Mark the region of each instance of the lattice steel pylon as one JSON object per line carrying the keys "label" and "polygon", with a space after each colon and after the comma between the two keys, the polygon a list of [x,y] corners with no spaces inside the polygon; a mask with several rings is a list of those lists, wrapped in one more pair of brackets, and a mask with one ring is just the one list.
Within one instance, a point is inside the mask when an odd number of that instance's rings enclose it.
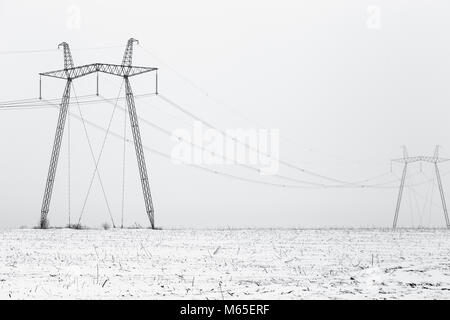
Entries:
{"label": "lattice steel pylon", "polygon": [[397,226],[399,213],[407,172],[408,164],[419,162],[424,162],[433,163],[434,165],[436,177],[438,183],[442,205],[443,207],[444,216],[447,228],[450,229],[450,222],[447,209],[444,192],[443,188],[440,174],[438,164],[443,162],[450,161],[450,159],[442,158],[439,157],[439,146],[436,146],[434,153],[432,157],[428,156],[419,156],[409,157],[407,152],[406,147],[403,147],[403,158],[399,159],[395,159],[391,161],[399,162],[404,164],[400,186],[397,201],[394,218],[393,225],[394,230]]}
{"label": "lattice steel pylon", "polygon": [[126,99],[138,165],[141,183],[147,215],[153,230],[155,228],[153,204],[150,189],[142,142],[132,88],[131,89],[130,77],[159,70],[156,68],[132,66],[133,45],[138,41],[136,39],[130,38],[127,43],[123,59],[121,65],[97,63],[75,67],[73,61],[69,46],[65,41],[58,46],[64,48],[64,69],[42,73],[40,73],[41,78],[43,76],[63,79],[67,80],[61,103],[49,168],[43,200],[41,210],[40,228],[47,228],[48,224],[47,216],[48,216],[58,161],[70,99],[70,90],[73,80],[94,73],[100,72],[118,76],[124,78],[126,90]]}

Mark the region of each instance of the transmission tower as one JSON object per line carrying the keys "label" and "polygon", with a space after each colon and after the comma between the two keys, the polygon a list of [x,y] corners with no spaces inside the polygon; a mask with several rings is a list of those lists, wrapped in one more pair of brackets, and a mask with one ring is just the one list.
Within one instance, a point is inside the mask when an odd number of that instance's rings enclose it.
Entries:
{"label": "transmission tower", "polygon": [[135,76],[153,71],[157,73],[157,68],[132,66],[133,44],[139,42],[132,38],[128,40],[121,65],[97,63],[75,67],[73,61],[69,46],[66,42],[62,43],[57,48],[63,47],[64,53],[64,69],[42,73],[39,74],[41,76],[57,78],[66,80],[66,84],[62,98],[54,141],[42,205],[41,211],[40,228],[47,228],[47,221],[58,161],[70,99],[71,88],[73,79],[74,80],[97,72],[97,91],[98,89],[98,74],[99,72],[122,77],[125,83],[127,105],[136,154],[146,210],[152,229],[155,227],[154,218],[154,212],[147,171],[138,120],[133,93],[129,78]]}
{"label": "transmission tower", "polygon": [[447,209],[441,178],[439,170],[438,164],[444,162],[449,161],[450,159],[440,158],[439,155],[439,146],[436,146],[433,156],[421,156],[409,157],[406,147],[403,147],[403,158],[399,159],[395,159],[391,161],[399,162],[404,164],[403,169],[401,181],[399,189],[398,197],[394,217],[393,226],[394,230],[397,226],[398,219],[400,207],[407,174],[407,169],[409,164],[418,162],[421,163],[425,162],[434,164],[435,171],[436,177],[438,183],[440,194],[441,199],[447,228],[450,229],[450,222]]}

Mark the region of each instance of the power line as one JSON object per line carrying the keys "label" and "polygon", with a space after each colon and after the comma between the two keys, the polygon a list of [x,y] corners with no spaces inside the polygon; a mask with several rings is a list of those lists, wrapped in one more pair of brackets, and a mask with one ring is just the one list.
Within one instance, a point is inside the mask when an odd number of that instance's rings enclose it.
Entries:
{"label": "power line", "polygon": [[[9,103],[0,102],[0,110],[25,109],[40,109],[49,107],[53,107],[53,102],[57,102],[61,99],[45,99],[43,100],[35,99],[35,101],[24,102],[20,102],[20,100],[13,101]],[[77,102],[81,105],[97,104],[100,102],[98,99],[92,100],[94,99],[87,99],[85,100],[81,100]],[[138,99],[154,96],[156,93],[146,93],[142,94],[139,94],[135,96]],[[85,98],[94,97],[97,95],[87,95],[78,97]],[[103,100],[110,101],[114,101],[118,98],[106,98]],[[126,98],[125,96],[121,96],[118,100],[125,100]],[[73,102],[68,105],[74,105],[75,103]]]}
{"label": "power line", "polygon": [[[373,184],[361,184],[376,179],[389,174],[385,173],[370,178],[349,183],[348,185],[333,185],[313,182],[280,175],[275,175],[279,178],[289,181],[293,181],[304,184],[315,185],[322,188],[396,188],[396,186],[385,186],[388,184],[399,182],[399,178],[381,183]],[[27,109],[54,108],[55,104],[51,101],[56,101],[60,99],[39,100],[35,98],[28,98],[30,99],[11,100],[8,102],[13,103],[19,101],[35,100],[40,104],[30,108],[29,104],[21,105],[15,105],[9,109],[7,108],[10,106],[0,106],[0,110],[17,110]],[[82,100],[80,97],[84,99],[96,96],[97,95],[87,95],[83,96],[79,96],[78,105],[87,104],[97,104],[100,102],[104,102],[111,103],[111,101],[118,98],[108,98],[102,97],[102,100],[94,99]],[[144,122],[144,123],[166,134],[171,134],[169,131],[141,117],[138,118]],[[143,93],[145,94],[136,95],[136,98],[144,98],[154,96],[154,93]],[[248,166],[250,168],[254,171],[258,171],[258,169]],[[126,97],[121,96],[120,99],[124,99]],[[406,178],[410,178],[414,175],[411,175]],[[417,184],[419,185],[427,182],[425,182]]]}
{"label": "power line", "polygon": [[[189,163],[183,165],[190,167],[218,176],[220,176],[243,182],[280,188],[285,189],[324,189],[324,186],[308,186],[293,184],[285,184],[263,181],[228,173],[194,164]],[[358,188],[391,189],[398,188],[398,186],[364,186],[360,187],[340,185],[329,185],[328,188],[332,188],[353,189]],[[83,117],[81,117],[73,113],[69,112],[72,117],[92,127],[107,133],[107,129]],[[143,148],[148,151],[161,157],[172,161],[172,156],[159,150],[158,149],[143,145]],[[122,142],[124,140],[128,143],[133,144],[133,141],[109,129],[109,135],[121,140]],[[415,184],[405,185],[405,188],[421,185],[429,181],[428,179],[427,181]],[[54,104],[53,107],[59,108],[59,106]],[[442,175],[448,175],[450,172],[448,172]]]}
{"label": "power line", "polygon": [[[202,146],[196,144],[181,137],[179,137],[179,141],[180,140],[194,147],[206,152],[210,153],[210,155],[219,157],[226,161],[230,162],[234,162],[234,160],[227,157],[223,155],[219,155],[210,150],[209,150]],[[140,116],[139,115],[138,119],[147,125],[159,131],[168,136],[172,136],[171,132],[152,122]],[[303,184],[313,185],[322,187],[326,185],[323,184],[292,178],[279,175],[274,175],[272,176]],[[236,166],[239,166],[257,173],[261,173],[260,169],[251,166],[246,164],[239,163],[235,163]],[[126,109],[120,106],[119,107],[122,111],[126,113]],[[112,103],[107,101],[105,102]]]}
{"label": "power line", "polygon": [[[291,185],[272,183],[239,176],[204,167],[194,164],[184,164],[187,166],[191,167],[211,173],[215,175],[219,175],[227,177],[236,179],[242,181],[252,182],[252,183],[265,185],[274,186],[285,188],[306,189],[316,189],[320,187],[305,186]],[[78,120],[106,133],[107,129],[83,117],[81,117],[73,113],[69,112],[71,116]],[[155,154],[167,159],[172,160],[172,156],[168,154],[154,148],[143,145],[143,148]],[[110,129],[109,135],[113,136],[123,141],[124,137],[121,135],[111,130]],[[128,138],[125,138],[126,142],[131,144],[134,142]],[[55,105],[54,107],[59,107]]]}
{"label": "power line", "polygon": [[[55,49],[34,49],[14,50],[2,50],[0,51],[0,55],[6,55],[21,54],[25,54],[46,53],[51,53],[59,51],[56,47]],[[107,49],[123,47],[124,46],[116,45],[114,46],[107,46],[95,47],[79,48],[71,49],[74,51],[79,51],[98,50]]]}
{"label": "power line", "polygon": [[364,185],[359,185],[352,182],[346,181],[314,172],[310,170],[300,167],[296,165],[275,157],[267,153],[262,152],[251,146],[247,143],[239,140],[236,138],[231,136],[221,129],[200,117],[189,111],[183,107],[179,104],[174,102],[163,95],[159,93],[158,97],[173,107],[177,109],[195,120],[200,122],[210,128],[216,130],[226,137],[238,143],[246,148],[251,151],[269,158],[276,161],[285,166],[290,168],[312,176],[326,180],[335,182],[340,184],[351,185],[355,185],[360,187],[364,187]]}
{"label": "power line", "polygon": [[[278,178],[302,184],[314,185],[314,186],[322,188],[377,188],[381,189],[388,188],[397,188],[397,186],[385,186],[385,182],[383,187],[381,184],[375,184],[371,185],[367,184],[360,184],[360,183],[369,181],[380,178],[391,173],[387,172],[358,182],[358,185],[335,185],[325,184],[309,181],[302,180],[291,177],[278,174],[275,174],[270,177]],[[158,125],[140,116],[138,119],[147,125],[159,131],[168,136],[172,136],[172,134],[169,130],[165,129]],[[213,152],[200,145],[198,145],[190,141],[185,140],[184,138],[180,137],[181,141],[182,141],[194,147],[202,150],[209,153],[214,156],[219,156]],[[236,165],[260,174],[260,170],[251,166],[245,164],[241,164],[237,163]],[[227,161],[231,161],[233,160],[221,155],[220,156],[221,158]],[[401,179],[397,179],[388,183],[397,182]],[[124,112],[126,112],[125,108],[118,106]],[[108,100],[107,102],[111,104]]]}
{"label": "power line", "polygon": [[[368,185],[363,183],[376,179],[386,174],[379,175],[366,179],[353,182],[349,182],[321,175],[296,166],[279,159],[274,159],[283,164],[301,171],[302,173],[306,173],[321,178],[337,182],[341,184],[354,185],[361,188],[374,186],[378,185]],[[199,121],[205,124],[209,127],[218,130],[223,134],[226,135],[226,133],[210,123],[183,108],[178,104],[176,104],[165,97],[163,99],[178,110]],[[31,99],[25,99],[21,100],[11,100],[7,102],[0,102],[0,109],[15,108],[19,109],[22,108],[31,108],[29,104],[14,104],[25,100],[29,100]],[[296,179],[291,177],[278,176],[282,179],[324,187],[338,187],[335,185],[330,185],[314,182]],[[157,125],[139,117],[148,124],[162,132],[171,135],[171,133]],[[232,137],[227,136],[239,143],[243,144],[246,148],[250,148],[251,150],[260,154],[259,150],[256,150],[247,144]],[[100,101],[96,99],[93,100],[78,101],[79,104],[95,104]],[[146,94],[136,95],[137,98],[142,98],[156,95],[153,93],[144,93]],[[111,102],[116,98],[106,98],[102,97],[103,102]],[[43,108],[49,106],[41,103],[35,107],[38,108]],[[259,169],[248,166],[249,168],[259,172]],[[87,95],[82,97],[90,98],[96,95]],[[2,103],[9,103],[13,105],[5,105],[1,106]],[[37,99],[32,100],[27,103],[34,103],[36,100]],[[126,97],[120,97],[120,99],[124,99]],[[268,154],[263,154],[266,156],[271,156]],[[58,99],[52,99],[56,101]],[[392,181],[391,183],[397,181]]]}
{"label": "power line", "polygon": [[[285,176],[279,174],[275,174],[271,176],[277,178],[278,178],[302,184],[314,185],[322,188],[331,187],[336,188],[341,186],[320,183],[309,181],[302,180],[291,177]],[[196,144],[181,137],[179,137],[180,140],[192,146],[201,150],[209,153],[213,156],[217,156],[221,158],[226,161],[234,162],[234,160],[222,155],[218,155],[202,146]],[[141,121],[145,124],[169,136],[173,136],[171,132],[152,122],[140,116],[139,119]],[[363,182],[367,182],[379,178],[388,174],[390,174],[390,172],[366,179],[354,187],[357,188],[361,188],[365,187],[368,188],[373,187],[377,187],[377,185],[372,185],[360,184]],[[261,173],[260,169],[253,167],[249,165],[239,163],[235,163],[236,166],[239,166],[257,173]],[[123,107],[119,106],[122,111],[127,112]],[[107,101],[105,102],[112,103]]]}
{"label": "power line", "polygon": [[[385,174],[354,182],[345,181],[331,177],[323,175],[317,173],[297,166],[282,160],[271,158],[288,167],[316,177],[335,182],[345,185],[364,188],[365,187],[376,187],[380,185],[364,185],[362,183],[374,180],[381,176],[384,176]],[[12,100],[4,102],[0,102],[0,109],[16,108],[19,109],[31,108],[35,106],[41,108],[49,106],[40,103],[36,105],[36,99],[24,99],[20,100]],[[165,97],[161,96],[166,102],[177,108],[177,109],[212,128],[218,130],[227,136],[226,133],[215,126],[197,116]],[[280,178],[301,183],[316,185],[322,187],[342,187],[338,185],[328,185],[307,181],[296,179],[291,177],[281,176],[277,176]],[[46,49],[42,50],[20,50],[4,52],[4,51],[0,52],[5,54],[42,52],[56,51],[56,49],[49,50]],[[271,155],[259,152],[259,150],[255,150],[247,144],[232,137],[227,137],[230,138],[250,149],[266,156],[271,157]],[[111,46],[109,47],[81,48],[75,50],[87,50],[109,48],[119,47],[117,46]],[[77,101],[78,104],[84,103],[82,104],[98,103],[98,100],[88,100],[84,101]],[[155,124],[150,123],[153,127],[158,128],[161,132],[169,133]],[[179,75],[183,77],[188,81],[189,81],[200,90],[203,90],[192,81],[180,74]],[[248,166],[246,167],[258,171],[258,169]],[[94,95],[88,95],[85,97],[90,97]],[[175,69],[171,68],[176,72],[179,73]],[[125,97],[119,97],[122,99]],[[382,184],[387,184],[386,182]]]}

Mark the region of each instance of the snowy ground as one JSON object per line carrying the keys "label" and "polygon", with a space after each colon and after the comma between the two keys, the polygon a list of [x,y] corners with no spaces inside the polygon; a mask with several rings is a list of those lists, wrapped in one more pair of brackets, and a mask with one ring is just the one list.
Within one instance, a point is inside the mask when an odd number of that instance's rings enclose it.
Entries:
{"label": "snowy ground", "polygon": [[60,298],[203,299],[311,299],[322,298],[355,299],[450,298],[450,232],[443,230],[403,230],[394,232],[386,230],[165,230],[161,231],[139,230],[43,230],[0,231],[0,299]]}

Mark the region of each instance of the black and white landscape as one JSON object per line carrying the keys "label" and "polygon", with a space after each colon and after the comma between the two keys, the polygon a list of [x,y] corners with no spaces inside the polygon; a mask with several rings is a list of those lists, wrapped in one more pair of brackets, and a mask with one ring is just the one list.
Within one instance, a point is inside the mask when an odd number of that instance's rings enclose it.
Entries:
{"label": "black and white landscape", "polygon": [[150,299],[163,300],[436,299],[450,299],[450,221],[447,209],[450,189],[450,111],[450,3],[446,0],[368,0],[272,0],[220,1],[202,0],[130,1],[82,0],[60,1],[0,0],[0,299]]}

